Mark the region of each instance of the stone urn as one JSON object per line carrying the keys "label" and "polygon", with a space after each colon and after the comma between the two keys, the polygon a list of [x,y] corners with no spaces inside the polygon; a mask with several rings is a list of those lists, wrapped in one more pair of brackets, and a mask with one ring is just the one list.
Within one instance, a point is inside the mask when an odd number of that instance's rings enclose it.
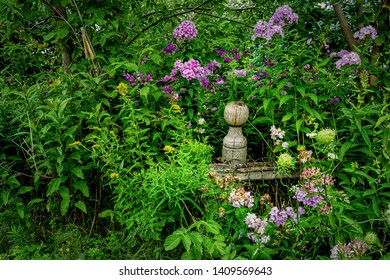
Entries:
{"label": "stone urn", "polygon": [[249,110],[247,106],[244,102],[240,101],[234,101],[227,104],[224,111],[224,118],[229,126],[229,130],[223,141],[222,160],[224,162],[237,165],[246,163],[247,151],[247,140],[244,136],[242,132],[242,127],[248,119],[249,114]]}

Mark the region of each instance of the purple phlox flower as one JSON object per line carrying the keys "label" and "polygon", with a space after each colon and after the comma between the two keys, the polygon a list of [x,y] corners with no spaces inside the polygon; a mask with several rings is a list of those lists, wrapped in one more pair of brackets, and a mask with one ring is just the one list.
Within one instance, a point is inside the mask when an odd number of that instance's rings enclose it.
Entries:
{"label": "purple phlox flower", "polygon": [[278,8],[268,21],[259,20],[254,28],[254,34],[251,39],[254,40],[258,37],[262,37],[268,41],[272,39],[276,33],[283,37],[284,35],[283,27],[286,25],[285,19],[289,24],[295,23],[293,22],[298,23],[298,15],[292,12],[292,10],[287,4]]}
{"label": "purple phlox flower", "polygon": [[213,61],[209,61],[211,62],[206,66],[206,68],[211,70],[216,69],[221,67],[221,64],[218,62],[214,60]]}
{"label": "purple phlox flower", "polygon": [[221,56],[227,53],[222,49],[218,49],[216,51],[218,56],[219,55]]}
{"label": "purple phlox flower", "polygon": [[283,225],[287,220],[288,219],[288,215],[286,211],[284,210],[279,210],[278,207],[273,207],[270,212],[269,215],[269,222],[273,222],[276,223],[277,226]]}
{"label": "purple phlox flower", "polygon": [[177,72],[177,69],[173,69],[170,74],[168,77],[168,75],[162,78],[161,81],[161,82],[165,82],[177,80],[176,76]]}
{"label": "purple phlox flower", "polygon": [[308,70],[312,67],[311,66],[310,64],[306,64],[304,67],[304,69]]}
{"label": "purple phlox flower", "polygon": [[270,21],[270,22],[259,20],[255,26],[254,29],[254,34],[251,39],[254,40],[259,37],[261,37],[267,40],[267,41],[271,40],[274,36],[275,34],[279,34],[283,37],[284,36],[284,32],[282,26],[278,25],[274,25],[274,23]]}
{"label": "purple phlox flower", "polygon": [[358,31],[353,34],[355,35],[353,35],[355,39],[363,39],[368,35],[370,36],[372,40],[374,40],[378,37],[376,29],[372,26],[370,25],[362,28]]}
{"label": "purple phlox flower", "polygon": [[124,79],[128,82],[129,82],[131,86],[135,86],[137,83],[136,79],[135,78],[135,77],[128,73],[124,74]]}
{"label": "purple phlox flower", "polygon": [[187,20],[183,22],[174,30],[173,35],[177,40],[188,40],[192,38],[196,38],[197,34],[197,31],[194,23],[190,21]]}
{"label": "purple phlox flower", "polygon": [[335,103],[340,102],[340,98],[336,97],[334,99],[330,99],[328,102],[332,103],[337,102]]}
{"label": "purple phlox flower", "polygon": [[237,54],[233,56],[233,59],[237,61],[238,60],[241,58],[240,54]]}
{"label": "purple phlox flower", "polygon": [[238,76],[238,77],[242,77],[247,76],[247,71],[243,69],[239,70],[234,70],[233,73],[234,74]]}
{"label": "purple phlox flower", "polygon": [[176,46],[171,43],[169,43],[167,47],[164,48],[163,52],[166,54],[171,54],[175,53],[178,49]]}
{"label": "purple phlox flower", "polygon": [[224,60],[225,63],[227,63],[231,62],[231,59],[229,57],[225,57]]}
{"label": "purple phlox flower", "polygon": [[213,74],[211,70],[205,68],[200,65],[199,61],[192,59],[191,58],[188,62],[182,63],[180,59],[175,62],[175,69],[179,70],[181,74],[182,77],[188,80],[197,79],[204,82],[204,78]]}
{"label": "purple phlox flower", "polygon": [[225,84],[226,83],[224,79],[222,78],[218,78],[215,80],[215,84]]}
{"label": "purple phlox flower", "polygon": [[171,86],[167,85],[165,86],[163,86],[163,94],[170,94],[168,95],[172,94],[173,90]]}
{"label": "purple phlox flower", "polygon": [[286,87],[291,87],[291,83],[286,83],[288,84],[285,84]]}
{"label": "purple phlox flower", "polygon": [[336,68],[339,69],[343,66],[348,65],[361,65],[361,60],[359,54],[353,51],[349,52],[345,50],[342,50],[338,52],[334,52],[330,54],[331,57],[335,56],[339,56],[341,58],[334,64],[336,64]]}
{"label": "purple phlox flower", "polygon": [[284,19],[285,21],[286,19],[289,24],[295,23],[298,23],[298,15],[292,11],[291,7],[287,6],[289,5],[285,5],[278,8],[270,19],[270,21],[274,23],[278,23],[281,27],[284,27],[285,23]]}
{"label": "purple phlox flower", "polygon": [[173,95],[173,99],[176,100],[178,100],[179,96],[177,93],[174,93]]}

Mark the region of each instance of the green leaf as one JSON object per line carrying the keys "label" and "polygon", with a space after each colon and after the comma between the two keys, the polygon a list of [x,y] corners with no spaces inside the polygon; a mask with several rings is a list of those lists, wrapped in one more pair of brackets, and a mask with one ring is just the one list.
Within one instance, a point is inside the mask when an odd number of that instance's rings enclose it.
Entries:
{"label": "green leaf", "polygon": [[387,116],[383,116],[378,119],[374,127],[375,128],[379,126],[379,125],[385,121],[390,120],[390,115],[385,115]]}
{"label": "green leaf", "polygon": [[20,218],[23,219],[24,219],[24,204],[20,202],[20,204],[19,202],[16,206],[17,212]]}
{"label": "green leaf", "polygon": [[65,215],[69,208],[70,202],[70,196],[67,197],[62,199],[60,207],[61,213],[61,215]]}
{"label": "green leaf", "polygon": [[[175,249],[180,243],[182,239],[182,235],[178,234],[174,234],[177,232],[174,232],[174,233],[170,235],[165,239],[164,244],[164,248],[167,252],[168,251]],[[184,229],[185,231],[185,228]]]}
{"label": "green leaf", "polygon": [[82,170],[76,167],[74,168],[72,168],[71,171],[74,175],[81,179],[84,179],[84,176]]}
{"label": "green leaf", "polygon": [[294,96],[290,95],[286,95],[282,97],[279,102],[279,108],[286,102],[292,98]]}
{"label": "green leaf", "polygon": [[77,181],[74,183],[74,187],[75,189],[80,191],[85,197],[89,197],[90,193],[89,194],[89,189],[87,183],[84,181]]}
{"label": "green leaf", "polygon": [[57,114],[59,118],[62,118],[63,114],[64,111],[69,101],[73,99],[72,98],[68,98],[64,100],[60,103],[59,108]]}
{"label": "green leaf", "polygon": [[62,198],[68,198],[69,200],[70,194],[69,189],[66,187],[60,187],[59,190],[59,192]]}
{"label": "green leaf", "polygon": [[7,190],[3,192],[2,192],[1,196],[2,196],[3,205],[7,205],[10,192],[11,192],[11,190]]}
{"label": "green leaf", "polygon": [[285,122],[292,118],[294,115],[294,113],[290,112],[289,112],[282,118],[282,122]]}
{"label": "green leaf", "polygon": [[21,187],[17,193],[20,194],[24,194],[29,192],[33,190],[34,188],[30,186],[24,186],[22,187]]}
{"label": "green leaf", "polygon": [[317,106],[318,104],[318,98],[316,94],[310,93],[307,95],[311,98],[309,99],[312,99]]}
{"label": "green leaf", "polygon": [[60,178],[55,178],[51,180],[48,185],[48,189],[46,193],[47,198],[48,197],[50,196],[59,189],[61,182],[62,184],[62,179]]}
{"label": "green leaf", "polygon": [[27,205],[27,208],[30,208],[32,205],[43,202],[45,200],[42,198],[35,198],[31,200],[30,200]]}
{"label": "green leaf", "polygon": [[81,201],[77,201],[75,204],[75,206],[85,213],[87,213],[87,211],[85,203]]}
{"label": "green leaf", "polygon": [[190,237],[188,237],[190,236],[186,234],[182,236],[182,242],[186,250],[186,251],[190,251],[192,242]]}

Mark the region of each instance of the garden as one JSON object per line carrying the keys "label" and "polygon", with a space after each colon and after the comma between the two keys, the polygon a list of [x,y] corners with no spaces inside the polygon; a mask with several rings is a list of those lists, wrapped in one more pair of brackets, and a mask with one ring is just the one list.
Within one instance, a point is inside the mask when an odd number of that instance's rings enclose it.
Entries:
{"label": "garden", "polygon": [[[143,1],[9,0],[1,2],[0,27],[0,260],[122,260],[385,260],[390,259],[390,0],[295,1],[233,0],[151,0]],[[243,179],[235,170],[256,165],[267,166],[272,172],[272,178],[247,176]],[[227,123],[227,109],[232,103],[244,107],[247,120],[242,123]],[[238,161],[227,147],[227,134],[234,136],[233,149],[240,139],[244,156]],[[233,173],[223,174],[214,168],[221,165],[230,167]]]}

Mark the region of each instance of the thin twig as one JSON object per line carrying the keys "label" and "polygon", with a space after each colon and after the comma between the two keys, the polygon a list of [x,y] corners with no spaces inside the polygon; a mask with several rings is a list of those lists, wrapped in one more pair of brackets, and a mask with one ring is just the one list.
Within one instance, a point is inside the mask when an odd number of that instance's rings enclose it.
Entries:
{"label": "thin twig", "polygon": [[155,26],[161,22],[174,17],[192,12],[200,8],[209,2],[213,1],[212,0],[208,0],[193,8],[190,8],[185,11],[178,13],[162,18],[142,29],[140,33],[133,37],[128,44],[129,45],[130,45],[143,33],[149,29]]}

